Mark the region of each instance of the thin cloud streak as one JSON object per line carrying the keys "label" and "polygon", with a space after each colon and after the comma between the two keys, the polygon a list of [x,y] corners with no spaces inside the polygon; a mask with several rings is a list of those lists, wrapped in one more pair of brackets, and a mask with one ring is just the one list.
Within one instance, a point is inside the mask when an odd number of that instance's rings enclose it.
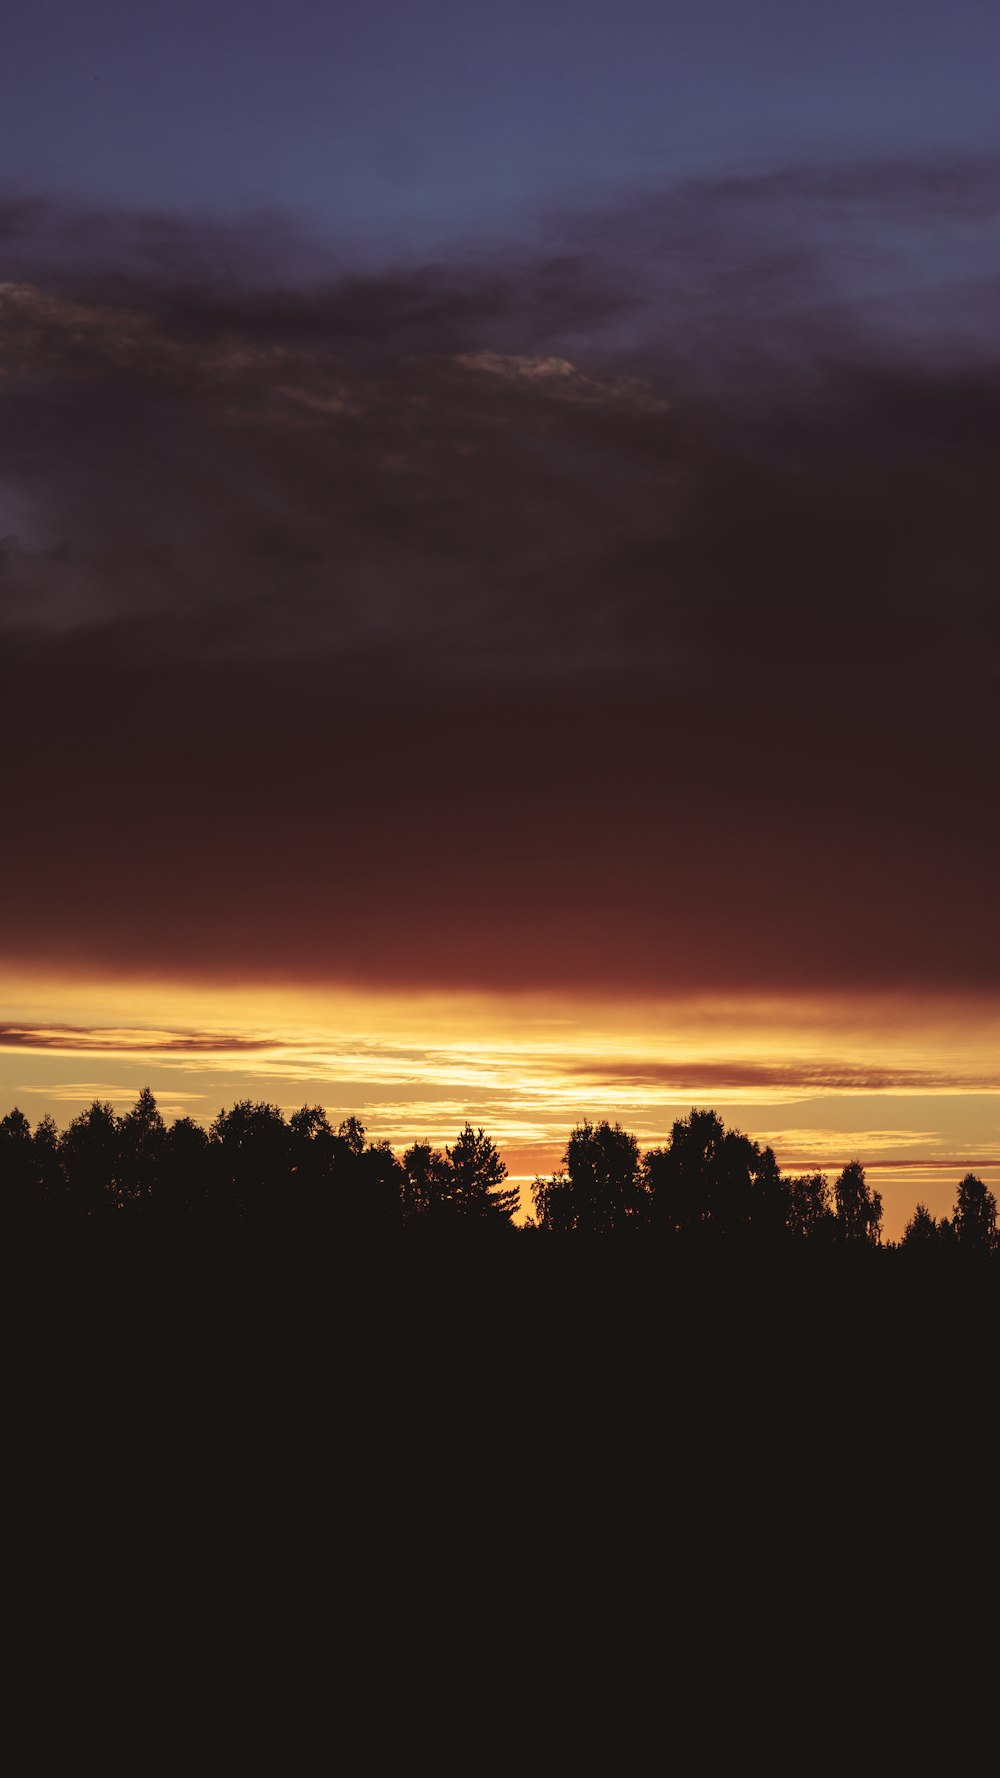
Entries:
{"label": "thin cloud streak", "polygon": [[260,1079],[378,1085],[411,1083],[427,1094],[443,1083],[451,1093],[460,1088],[480,1098],[492,1088],[502,1093],[506,1105],[560,1099],[566,1106],[612,1095],[624,1103],[641,1104],[654,1097],[737,1095],[741,1101],[780,1096],[810,1099],[820,1095],[1000,1095],[1000,1074],[973,1067],[943,1069],[890,1061],[884,1065],[815,1056],[778,1060],[722,1059],[689,1052],[682,1057],[608,1057],[617,1039],[587,1035],[575,1051],[527,1037],[516,1043],[458,1035],[450,1042],[424,1045],[356,1036],[272,1034],[259,1036],[107,1026],[0,1023],[0,1050],[44,1052],[64,1056],[85,1053],[161,1058],[178,1068],[242,1074],[249,1064]]}
{"label": "thin cloud streak", "polygon": [[1000,1072],[984,1073],[899,1066],[880,1068],[869,1064],[817,1059],[806,1062],[764,1063],[707,1059],[685,1063],[646,1061],[590,1064],[567,1062],[567,1071],[597,1085],[655,1090],[710,1092],[715,1088],[794,1089],[809,1097],[815,1093],[951,1093],[955,1092],[1000,1093]]}
{"label": "thin cloud streak", "polygon": [[35,1026],[0,1023],[0,1049],[42,1050],[58,1054],[86,1053],[91,1052],[174,1056],[189,1054],[201,1057],[221,1053],[263,1052],[273,1047],[272,1040],[200,1032],[173,1032],[109,1027],[105,1029],[64,1025]]}
{"label": "thin cloud streak", "polygon": [[[967,1152],[963,1156],[944,1158],[933,1157],[889,1158],[877,1155],[867,1160],[866,1168],[874,1170],[906,1171],[912,1173],[931,1173],[943,1171],[960,1175],[973,1170],[978,1172],[1000,1168],[1000,1159],[995,1155],[982,1155],[977,1152]],[[846,1159],[839,1162],[828,1160],[821,1164],[829,1169],[847,1164]]]}
{"label": "thin cloud streak", "polygon": [[[59,1104],[73,1105],[85,1108],[96,1101],[107,1102],[123,1111],[134,1101],[136,1095],[133,1089],[118,1082],[87,1082],[33,1083],[22,1084],[18,1090],[22,1095],[42,1096]],[[190,1102],[203,1100],[207,1095],[185,1091],[183,1095],[172,1094],[168,1091],[160,1094],[158,1102],[161,1113],[182,1115],[186,1113]]]}

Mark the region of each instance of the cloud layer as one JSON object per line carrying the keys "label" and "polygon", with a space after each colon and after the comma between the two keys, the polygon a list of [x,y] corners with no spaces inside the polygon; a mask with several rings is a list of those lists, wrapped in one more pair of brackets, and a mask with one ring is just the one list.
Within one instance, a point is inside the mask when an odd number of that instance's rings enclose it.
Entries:
{"label": "cloud layer", "polygon": [[871,987],[995,993],[1000,976],[996,897],[1000,364],[989,337],[999,293],[990,257],[1000,181],[994,166],[804,169],[686,187],[602,216],[555,218],[532,253],[471,249],[439,264],[362,271],[312,263],[293,241],[147,218],[95,217],[13,199],[0,208],[4,261],[0,460],[0,721],[10,773],[4,815],[13,863],[0,887],[0,934],[8,962],[148,975],[660,993],[694,987]]}

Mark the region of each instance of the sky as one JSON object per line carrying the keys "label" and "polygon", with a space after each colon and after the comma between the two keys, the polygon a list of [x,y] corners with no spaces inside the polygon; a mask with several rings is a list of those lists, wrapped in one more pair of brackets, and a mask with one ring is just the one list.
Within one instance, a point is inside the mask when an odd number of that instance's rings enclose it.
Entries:
{"label": "sky", "polygon": [[997,784],[1000,137],[995,96],[1000,17],[993,4],[546,4],[14,4],[0,62],[0,689],[7,864],[0,879],[0,1102],[64,1121],[96,1095],[125,1107],[148,1082],[167,1111],[209,1118],[239,1095],[360,1113],[375,1136],[449,1140],[468,1116],[492,1130],[517,1176],[556,1165],[573,1122],[607,1114],[653,1144],[694,1104],[711,1104],[797,1167],[866,1161],[897,1235],[918,1196],[940,1214],[967,1167],[1000,1182],[1000,976]]}

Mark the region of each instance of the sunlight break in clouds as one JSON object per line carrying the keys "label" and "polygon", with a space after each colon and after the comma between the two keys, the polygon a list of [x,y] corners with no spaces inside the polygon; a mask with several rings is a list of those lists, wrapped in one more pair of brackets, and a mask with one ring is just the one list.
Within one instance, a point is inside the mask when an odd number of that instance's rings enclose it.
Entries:
{"label": "sunlight break in clouds", "polygon": [[[49,1003],[25,982],[0,1043],[0,1090],[34,1117],[109,1097],[122,1109],[149,1083],[170,1115],[189,1113],[204,1122],[240,1096],[273,1100],[289,1112],[303,1103],[324,1103],[335,1120],[353,1113],[400,1151],[413,1140],[450,1143],[467,1118],[488,1128],[500,1144],[512,1175],[523,1178],[557,1167],[570,1129],[585,1117],[619,1119],[647,1148],[663,1142],[692,1104],[711,1105],[776,1151],[786,1171],[836,1170],[856,1154],[884,1180],[888,1233],[899,1232],[918,1195],[948,1211],[955,1181],[971,1165],[991,1180],[1000,1155],[1000,1030],[997,1017],[975,1003],[886,1000],[603,1002],[532,996],[397,996],[274,989],[242,990],[77,982],[51,985]],[[114,1066],[115,1075],[80,1083],[79,1056],[100,1054]],[[153,1008],[159,1014],[155,1028],[135,1022]],[[64,1017],[56,1024],[49,1011],[56,1001]]]}

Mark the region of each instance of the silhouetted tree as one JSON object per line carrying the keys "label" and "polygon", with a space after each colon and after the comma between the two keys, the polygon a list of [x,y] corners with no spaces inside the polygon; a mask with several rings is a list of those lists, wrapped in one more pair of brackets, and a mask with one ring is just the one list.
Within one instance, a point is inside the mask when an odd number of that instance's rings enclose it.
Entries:
{"label": "silhouetted tree", "polygon": [[586,1119],[571,1132],[564,1158],[564,1171],[548,1181],[536,1178],[531,1189],[538,1226],[544,1230],[604,1234],[638,1229],[645,1224],[650,1198],[635,1136],[606,1121],[593,1125]]}
{"label": "silhouetted tree", "polygon": [[937,1250],[942,1246],[941,1233],[938,1224],[926,1205],[919,1201],[912,1216],[906,1224],[900,1244],[902,1248],[912,1251],[924,1251]]}
{"label": "silhouetted tree", "polygon": [[970,1172],[960,1181],[952,1222],[957,1245],[964,1250],[985,1253],[994,1251],[997,1246],[997,1205],[995,1196],[990,1192],[983,1181]]}
{"label": "silhouetted tree", "polygon": [[117,1197],[119,1205],[136,1209],[148,1204],[158,1193],[164,1157],[166,1128],[151,1090],[145,1086],[141,1091],[135,1105],[119,1122],[119,1162],[117,1180]]}
{"label": "silhouetted tree", "polygon": [[[394,1232],[401,1225],[404,1171],[387,1142],[367,1144],[365,1127],[357,1117],[348,1117],[331,1133],[323,1115],[321,1123],[316,1116],[318,1108],[305,1108],[297,1115],[297,1143],[309,1142],[313,1164],[313,1180],[322,1196],[318,1208],[342,1234],[369,1235]],[[301,1145],[293,1151],[302,1154]]]}
{"label": "silhouetted tree", "polygon": [[749,1187],[746,1212],[739,1217],[737,1228],[755,1241],[770,1242],[778,1240],[787,1232],[789,1224],[789,1202],[787,1184],[782,1175],[772,1148],[768,1144],[762,1149],[748,1137],[736,1133],[736,1140],[744,1146],[742,1152],[746,1159]]}
{"label": "silhouetted tree", "polygon": [[689,1236],[704,1229],[712,1220],[717,1164],[725,1132],[721,1119],[713,1111],[693,1109],[686,1119],[674,1121],[668,1148],[650,1150],[646,1158],[646,1174],[651,1197],[653,1226],[663,1233]]}
{"label": "silhouetted tree", "polygon": [[578,1227],[578,1204],[569,1178],[564,1170],[547,1178],[536,1175],[530,1188],[534,1214],[531,1221],[535,1229],[549,1233],[574,1233]]}
{"label": "silhouetted tree", "polygon": [[853,1245],[879,1245],[881,1238],[882,1210],[882,1195],[869,1189],[861,1162],[854,1160],[847,1164],[836,1181],[834,1190],[838,1231],[841,1240]]}
{"label": "silhouetted tree", "polygon": [[293,1214],[300,1214],[313,1219],[332,1208],[331,1195],[333,1183],[334,1151],[335,1138],[325,1110],[318,1106],[304,1106],[289,1117],[290,1159],[293,1205]]}
{"label": "silhouetted tree", "polygon": [[[208,1133],[189,1117],[165,1127],[151,1090],[144,1087],[131,1111],[116,1119],[112,1105],[96,1100],[61,1133],[48,1115],[34,1129],[18,1107],[0,1119],[0,1212],[8,1226],[149,1209],[165,1216],[318,1220],[342,1235],[380,1235],[407,1227],[438,1231],[510,1230],[520,1202],[493,1139],[468,1123],[445,1153],[417,1142],[399,1162],[388,1141],[369,1142],[361,1119],[350,1115],[334,1131],[322,1106],[304,1106],[286,1122],[278,1106],[244,1100],[219,1113]],[[696,1109],[673,1125],[669,1146],[649,1151],[641,1163],[636,1138],[617,1124],[583,1122],[571,1131],[560,1172],[531,1186],[536,1216],[526,1225],[531,1232],[613,1233],[651,1229],[676,1237],[775,1244],[793,1240],[871,1249],[881,1244],[882,1199],[869,1189],[860,1161],[849,1162],[831,1189],[822,1173],[783,1178],[772,1150],[725,1126],[714,1111]],[[936,1221],[923,1203],[918,1203],[900,1244],[906,1251],[998,1253],[996,1196],[971,1172],[960,1183],[953,1217]]]}
{"label": "silhouetted tree", "polygon": [[60,1134],[52,1114],[45,1114],[37,1123],[32,1137],[33,1167],[41,1215],[46,1221],[57,1221],[66,1216],[68,1205],[66,1173],[63,1162]]}
{"label": "silhouetted tree", "polygon": [[290,1132],[278,1105],[245,1100],[237,1102],[229,1111],[220,1111],[209,1132],[213,1155],[213,1206],[225,1215],[256,1218],[266,1214],[280,1218],[288,1215],[290,1166],[289,1154]]}
{"label": "silhouetted tree", "polygon": [[16,1107],[0,1121],[0,1200],[4,1220],[21,1224],[34,1220],[40,1209],[34,1162],[35,1158],[29,1119]]}
{"label": "silhouetted tree", "polygon": [[366,1129],[358,1117],[351,1115],[341,1122],[338,1128],[337,1135],[351,1153],[359,1157],[364,1151],[366,1140]]}
{"label": "silhouetted tree", "polygon": [[453,1175],[444,1154],[427,1144],[415,1143],[405,1153],[403,1159],[404,1180],[402,1190],[403,1219],[406,1224],[426,1229],[440,1226],[453,1211]]}
{"label": "silhouetted tree", "polygon": [[509,1229],[519,1205],[519,1193],[516,1187],[504,1188],[507,1171],[494,1143],[481,1127],[476,1130],[467,1122],[452,1148],[446,1148],[446,1159],[449,1178],[446,1187],[447,1201],[456,1218],[466,1227],[476,1226],[488,1229]]}
{"label": "silhouetted tree", "polygon": [[394,1233],[402,1227],[405,1172],[387,1140],[368,1144],[356,1159],[359,1197],[357,1202],[363,1206],[366,1228],[373,1233]]}
{"label": "silhouetted tree", "polygon": [[110,1103],[96,1100],[74,1119],[62,1137],[60,1147],[66,1174],[67,1200],[72,1214],[91,1217],[111,1211],[118,1205],[119,1130],[113,1107]]}
{"label": "silhouetted tree", "polygon": [[652,1225],[664,1233],[685,1237],[769,1240],[780,1238],[789,1223],[788,1191],[771,1148],[762,1149],[739,1130],[727,1130],[715,1112],[693,1109],[688,1118],[675,1122],[668,1148],[651,1150],[646,1157],[646,1176],[652,1204]]}
{"label": "silhouetted tree", "polygon": [[180,1117],[175,1120],[166,1132],[163,1148],[162,1166],[155,1201],[158,1213],[168,1217],[204,1216],[211,1208],[211,1191],[209,1138],[203,1127],[190,1117]]}
{"label": "silhouetted tree", "polygon": [[835,1218],[828,1179],[821,1173],[790,1177],[786,1183],[789,1234],[815,1243],[830,1240],[835,1232]]}

